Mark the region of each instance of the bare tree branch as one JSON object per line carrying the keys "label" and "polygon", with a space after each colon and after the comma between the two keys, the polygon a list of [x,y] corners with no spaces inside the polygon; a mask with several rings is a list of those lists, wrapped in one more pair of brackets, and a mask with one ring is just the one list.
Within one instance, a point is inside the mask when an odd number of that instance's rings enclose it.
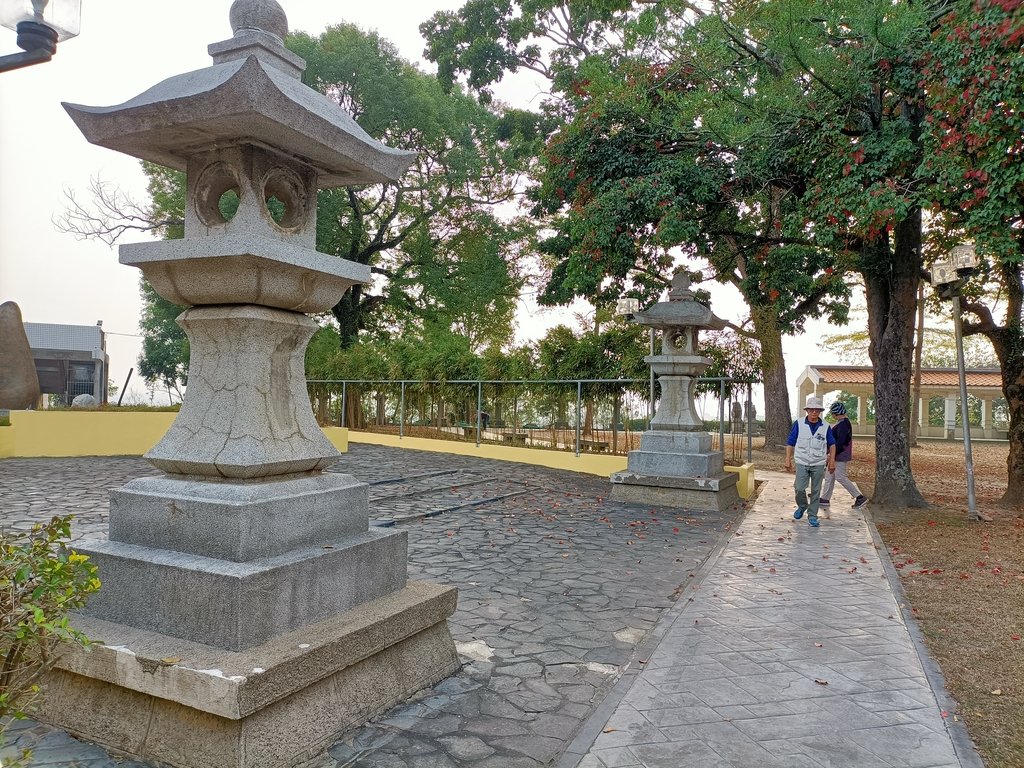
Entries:
{"label": "bare tree branch", "polygon": [[154,219],[149,209],[126,194],[117,186],[96,176],[91,178],[89,190],[92,200],[91,205],[80,203],[73,189],[65,189],[64,193],[69,204],[62,215],[54,219],[53,224],[58,231],[73,235],[78,240],[97,239],[112,247],[119,238],[130,232],[143,232],[161,235],[168,227],[183,226],[184,222],[179,219]]}

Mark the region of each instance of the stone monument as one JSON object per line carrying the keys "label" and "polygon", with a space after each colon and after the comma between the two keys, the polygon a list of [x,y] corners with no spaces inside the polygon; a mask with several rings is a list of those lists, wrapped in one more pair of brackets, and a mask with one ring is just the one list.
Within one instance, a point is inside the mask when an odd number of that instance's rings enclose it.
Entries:
{"label": "stone monument", "polygon": [[40,397],[40,387],[34,360],[26,334],[19,305],[9,300],[0,305],[0,409],[22,410],[34,407]]}
{"label": "stone monument", "polygon": [[650,429],[642,434],[639,450],[629,451],[626,470],[612,474],[612,499],[630,503],[666,505],[698,510],[725,510],[739,500],[736,473],[725,473],[722,451],[711,451],[711,436],[706,432],[694,406],[694,381],[711,365],[711,360],[698,354],[698,334],[701,329],[721,329],[726,324],[705,305],[695,301],[688,274],[681,270],[674,275],[668,301],[659,302],[634,316],[634,321],[662,331],[661,354],[645,358],[659,378],[663,395]]}
{"label": "stone monument", "polygon": [[[79,547],[97,565],[103,586],[74,624],[102,644],[68,655],[48,681],[41,717],[88,739],[137,756],[188,768],[269,768],[294,765],[325,749],[339,733],[453,673],[459,662],[446,621],[455,609],[456,589],[407,580],[407,533],[368,526],[368,486],[349,475],[322,472],[341,458],[315,422],[305,386],[304,349],[317,325],[305,313],[327,312],[350,285],[370,280],[368,267],[315,251],[317,188],[397,180],[414,157],[372,140],[339,106],[300,81],[305,62],[285,48],[286,16],[275,0],[235,0],[229,14],[234,37],[209,47],[214,66],[170,78],[122,105],[104,108],[64,105],[88,141],[187,172],[185,239],[120,246],[120,262],[139,268],[162,298],[189,307],[178,319],[191,341],[189,386],[180,412],[167,434],[145,457],[165,474],[137,479],[110,494],[109,540]],[[238,196],[237,214],[227,220],[218,203],[232,189]],[[270,214],[271,199],[284,208],[283,217]]]}

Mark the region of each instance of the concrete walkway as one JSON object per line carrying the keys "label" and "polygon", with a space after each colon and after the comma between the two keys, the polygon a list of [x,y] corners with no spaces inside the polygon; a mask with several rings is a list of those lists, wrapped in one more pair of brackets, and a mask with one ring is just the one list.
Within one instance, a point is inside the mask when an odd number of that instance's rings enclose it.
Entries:
{"label": "concrete walkway", "polygon": [[819,530],[793,519],[792,474],[758,473],[770,482],[718,558],[710,561],[698,586],[662,620],[648,658],[640,657],[562,757],[560,768],[696,767],[863,768],[902,766],[921,768],[972,768],[983,765],[941,688],[941,679],[902,610],[897,577],[871,526],[839,496],[830,520],[823,519]]}

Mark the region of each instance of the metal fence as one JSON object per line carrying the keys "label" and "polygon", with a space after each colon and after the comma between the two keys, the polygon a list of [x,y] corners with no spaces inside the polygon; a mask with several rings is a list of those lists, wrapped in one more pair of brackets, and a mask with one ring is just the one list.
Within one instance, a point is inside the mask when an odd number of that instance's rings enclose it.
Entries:
{"label": "metal fence", "polygon": [[[354,429],[436,439],[469,441],[573,451],[577,456],[585,452],[623,454],[638,447],[640,434],[650,426],[660,395],[658,386],[651,390],[649,379],[580,379],[558,380],[309,380],[307,384],[314,413],[321,425],[336,425]],[[760,430],[751,406],[753,381],[724,378],[697,379],[700,393],[697,404],[715,446],[740,461],[745,443],[747,461],[751,458],[753,436]]]}

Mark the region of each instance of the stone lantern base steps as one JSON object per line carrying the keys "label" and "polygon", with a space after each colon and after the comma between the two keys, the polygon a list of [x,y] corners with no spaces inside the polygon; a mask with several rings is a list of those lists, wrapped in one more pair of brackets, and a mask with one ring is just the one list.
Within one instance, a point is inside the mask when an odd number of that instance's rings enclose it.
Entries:
{"label": "stone lantern base steps", "polygon": [[299,765],[324,752],[339,735],[452,674],[460,666],[445,619],[455,610],[457,589],[410,581],[404,588],[335,616],[243,651],[229,651],[89,617],[76,618],[76,627],[106,644],[71,651],[46,681],[40,717],[78,737],[133,756],[184,768],[276,768]]}
{"label": "stone lantern base steps", "polygon": [[407,533],[368,528],[368,486],[347,475],[312,473],[251,481],[226,481],[169,476],[137,479],[111,494],[110,540],[78,547],[96,563],[103,586],[74,625],[100,644],[67,657],[47,681],[41,717],[84,738],[139,757],[186,768],[275,768],[304,762],[345,730],[455,672],[459,663],[446,621],[455,609],[457,589],[407,580]]}
{"label": "stone lantern base steps", "polygon": [[613,500],[629,503],[673,506],[696,510],[724,511],[739,501],[736,474],[725,472],[722,452],[711,451],[711,436],[704,432],[686,431],[653,430],[642,433],[640,449],[628,453],[627,470],[611,474]]}

